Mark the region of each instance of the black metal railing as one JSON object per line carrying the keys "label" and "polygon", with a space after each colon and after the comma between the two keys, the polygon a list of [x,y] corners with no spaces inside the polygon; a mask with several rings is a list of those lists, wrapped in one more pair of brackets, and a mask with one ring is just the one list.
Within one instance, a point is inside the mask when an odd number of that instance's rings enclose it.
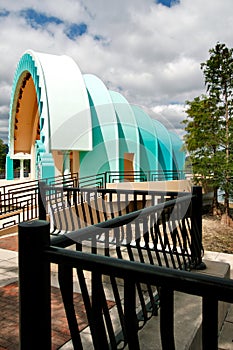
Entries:
{"label": "black metal railing", "polygon": [[[50,212],[55,227],[59,226],[59,234],[51,240],[53,245],[67,248],[75,244],[77,250],[97,255],[101,255],[130,261],[176,269],[201,269],[206,268],[202,261],[203,252],[201,232],[201,208],[202,192],[200,187],[193,187],[193,194],[185,193],[111,190],[103,189],[84,189],[55,187],[44,184],[41,193],[47,206],[55,206]],[[137,324],[139,330],[153,315],[157,315],[160,297],[158,289],[154,285],[137,283],[136,287],[137,313]],[[119,333],[112,335],[111,344],[127,344],[127,339],[123,311],[121,303],[122,297],[115,278],[111,276],[109,285],[116,304]],[[70,301],[67,294],[68,275],[66,270],[64,274],[59,270],[60,285],[71,333],[75,334],[76,324],[74,310],[70,308]],[[90,315],[90,294],[87,289],[83,273],[78,273],[78,281],[85,303],[87,316]],[[47,211],[42,209],[42,220]],[[108,318],[108,311],[105,304],[105,312]],[[110,319],[107,327],[112,328]],[[92,325],[91,315],[88,320]],[[153,205],[156,202],[160,204]]]}
{"label": "black metal railing", "polygon": [[[16,182],[8,185],[0,186],[0,230],[8,227],[13,226],[21,222],[38,218],[39,214],[38,199],[39,185],[40,181],[35,180],[33,181]],[[50,178],[44,179],[45,183],[50,184],[68,186],[76,186],[77,182],[78,174],[69,174],[64,176],[58,176],[54,178]]]}
{"label": "black metal railing", "polygon": [[98,175],[93,175],[81,177],[78,182],[78,187],[91,187],[106,188],[106,184],[111,183],[116,183],[128,181],[135,182],[159,181],[177,180],[181,180],[185,179],[185,172],[182,170],[173,171],[175,170],[159,170],[141,171],[137,171],[134,170],[130,171],[109,171],[97,174]]}
{"label": "black metal railing", "polygon": [[181,269],[202,266],[203,249],[202,244],[202,187],[193,187],[192,193],[188,193],[148,191],[141,191],[101,189],[83,189],[48,186],[44,184],[40,192],[40,220],[48,218],[50,222],[50,234],[55,235],[65,235],[64,240],[68,237],[79,244],[79,249],[88,244],[92,253],[98,253],[98,249],[108,256],[112,252],[121,257],[126,247],[128,253],[128,258],[133,261],[135,252],[142,262],[146,261],[153,264]]}
{"label": "black metal railing", "polygon": [[[116,218],[117,222],[122,228],[113,230],[112,235],[108,232],[108,236],[113,242],[113,236],[120,241],[116,245],[125,243],[131,236],[131,241],[137,242],[136,249],[141,245],[140,241],[141,237],[150,237],[150,244],[157,245],[166,257],[169,251],[172,264],[177,265],[174,261],[174,256],[180,257],[182,254],[182,259],[178,261],[179,268],[186,262],[185,254],[192,254],[192,264],[196,260],[195,265],[200,264],[203,251],[202,246],[202,191],[201,187],[193,187],[192,194],[183,192],[144,191],[140,190],[129,190],[86,188],[80,188],[49,186],[41,182],[40,186],[39,215],[39,219],[44,220],[49,219],[51,227],[51,234],[62,234],[79,230],[79,237],[81,237],[80,230],[88,226],[106,222],[112,232],[112,228],[109,220]],[[158,254],[157,261],[159,263],[160,258]],[[119,221],[122,215],[124,219]],[[136,231],[138,237],[134,236]],[[167,261],[165,265],[170,265]]]}
{"label": "black metal railing", "polygon": [[[17,224],[23,221],[38,218],[39,209],[38,206],[38,191],[40,187],[41,180],[19,182],[7,185],[0,186],[0,230]],[[125,172],[121,171],[111,171],[94,175],[86,176],[80,178],[77,173],[58,176],[54,178],[43,179],[42,182],[52,185],[66,187],[91,188],[101,188],[105,189],[108,183],[114,183],[126,181],[134,181],[138,182],[167,180],[178,179],[183,179],[184,175],[183,171],[129,171]]]}
{"label": "black metal railing", "polygon": [[147,171],[110,171],[106,172],[105,179],[106,177],[106,183],[116,183],[126,181],[124,180],[131,181],[137,181],[141,182],[152,181],[161,181],[176,180],[180,180],[185,179],[185,174],[183,170],[149,170]]}
{"label": "black metal railing", "polygon": [[[202,300],[202,350],[218,350],[218,301],[233,303],[233,281],[225,279],[174,269],[161,267],[141,261],[127,261],[123,258],[118,258],[68,249],[61,246],[66,246],[65,241],[75,237],[56,236],[50,242],[50,224],[42,220],[31,223],[24,222],[19,225],[19,279],[20,309],[20,348],[26,350],[34,348],[36,343],[37,348],[51,349],[51,313],[50,290],[50,263],[57,264],[60,286],[74,349],[86,349],[80,334],[80,325],[75,313],[73,294],[74,279],[78,281],[82,294],[91,334],[92,344],[95,349],[123,349],[127,344],[129,350],[142,349],[139,338],[138,297],[139,295],[139,307],[145,323],[148,311],[152,315],[160,314],[160,336],[153,332],[154,344],[158,344],[161,338],[162,350],[173,350],[177,348],[174,333],[174,291],[200,296]],[[154,304],[146,310],[145,302],[141,300],[138,291],[138,286],[154,287]],[[106,278],[113,292],[116,313],[108,309],[107,301]],[[95,227],[92,227],[92,233],[96,236]],[[79,241],[75,246],[80,249]],[[87,272],[91,272],[88,279]],[[148,207],[144,211],[148,211]]]}

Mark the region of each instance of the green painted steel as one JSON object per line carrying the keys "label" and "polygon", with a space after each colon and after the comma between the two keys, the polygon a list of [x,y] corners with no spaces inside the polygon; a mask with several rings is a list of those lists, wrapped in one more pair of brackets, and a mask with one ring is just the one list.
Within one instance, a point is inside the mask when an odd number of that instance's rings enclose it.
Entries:
{"label": "green painted steel", "polygon": [[[185,171],[184,170],[185,158],[185,154],[184,145],[180,138],[179,139],[178,135],[171,131],[169,132],[172,145],[172,155],[173,165],[172,170],[176,171],[181,170]],[[184,178],[184,171],[181,177],[182,178]]]}
{"label": "green painted steel", "polygon": [[80,176],[88,176],[91,174],[96,174],[108,171],[119,171],[119,151],[117,118],[116,116],[114,107],[108,90],[102,81],[96,76],[89,74],[83,75],[88,94],[91,113],[92,123],[93,150],[90,152],[80,151]]}
{"label": "green painted steel", "polygon": [[[153,125],[154,123],[154,128],[156,131],[158,139],[158,170],[165,171],[169,170],[173,170],[173,161],[172,146],[169,132],[168,131],[161,123],[156,120],[152,119]],[[170,180],[173,178],[169,178],[173,175],[170,173],[169,175],[165,176],[165,180]]]}
{"label": "green painted steel", "polygon": [[137,123],[139,132],[140,152],[140,160],[141,158],[140,166],[140,170],[144,171],[153,170],[158,170],[158,140],[157,135],[154,129],[154,126],[152,120],[142,109],[137,106],[131,106],[135,116]]}
{"label": "green painted steel", "polygon": [[140,170],[140,149],[139,134],[137,122],[135,116],[131,107],[127,100],[118,92],[110,91],[110,93],[114,106],[117,118],[118,123],[119,141],[119,168],[122,172],[124,169],[124,161],[127,157],[127,153],[133,154],[133,167],[135,171]]}

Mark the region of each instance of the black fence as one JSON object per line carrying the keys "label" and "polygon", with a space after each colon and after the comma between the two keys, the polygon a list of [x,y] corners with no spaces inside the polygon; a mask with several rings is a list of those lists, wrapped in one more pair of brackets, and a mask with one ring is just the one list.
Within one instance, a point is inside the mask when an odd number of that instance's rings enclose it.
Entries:
{"label": "black fence", "polygon": [[[201,264],[203,252],[202,245],[202,192],[201,187],[193,187],[193,193],[177,192],[146,191],[88,188],[79,188],[50,186],[40,183],[40,210],[39,219],[50,221],[50,234],[55,235],[67,234],[68,237],[75,236],[78,243],[82,245],[83,241],[90,241],[93,253],[97,253],[98,246],[108,246],[108,255],[111,247],[116,246],[120,257],[120,247],[131,247],[132,251],[136,250],[143,261],[142,251],[147,251],[147,259],[151,262],[156,258],[156,264],[170,266],[177,268]],[[92,225],[95,225],[95,231],[98,235],[93,233]],[[150,254],[154,251],[154,257]]]}
{"label": "black fence", "polygon": [[[153,334],[155,345],[161,340],[163,350],[176,350],[176,345],[174,333],[174,291],[200,296],[203,304],[202,311],[203,320],[202,327],[202,345],[204,350],[218,350],[218,300],[233,303],[233,281],[186,271],[158,266],[151,261],[148,263],[142,259],[143,254],[140,240],[135,236],[139,259],[132,259],[133,254],[130,242],[126,241],[125,251],[130,261],[123,256],[123,252],[115,257],[109,256],[110,246],[106,237],[109,233],[108,226],[120,230],[127,218],[132,222],[132,214],[127,214],[117,220],[113,219],[103,225],[100,224],[81,230],[81,235],[77,232],[70,236],[58,236],[51,239],[49,223],[44,221],[36,221],[32,223],[20,223],[19,228],[19,264],[20,318],[20,348],[26,350],[35,348],[51,349],[51,312],[50,289],[50,262],[57,265],[60,286],[74,350],[85,349],[85,345],[80,334],[80,325],[75,312],[73,294],[74,282],[78,283],[82,294],[91,335],[92,346],[96,349],[122,349],[127,345],[130,350],[142,349],[138,335],[140,330],[150,317],[160,315],[160,335]],[[83,239],[90,241],[92,249],[96,250],[96,242],[101,238],[103,229],[106,238],[103,242],[103,254],[88,253],[84,251]],[[114,297],[115,307],[115,313],[108,308],[107,301],[106,279]],[[148,259],[152,252],[148,245],[148,233],[146,229],[143,245]],[[150,208],[146,208],[139,212],[137,217],[149,214]],[[118,250],[117,237],[115,237],[114,250]],[[168,202],[164,205],[164,209],[175,204]],[[180,198],[177,202],[182,203],[187,198]],[[162,211],[160,203],[155,211]],[[69,249],[76,246],[76,250]],[[132,237],[132,232],[127,234]]]}
{"label": "black fence", "polygon": [[0,186],[0,230],[14,226],[21,222],[38,218],[39,213],[38,200],[38,192],[40,188],[44,183],[56,186],[84,188],[101,188],[105,189],[108,183],[115,183],[127,181],[134,181],[138,182],[167,180],[176,179],[183,179],[184,175],[183,171],[150,171],[144,172],[140,171],[116,172],[106,172],[95,175],[80,178],[77,173],[59,176],[52,178],[43,179],[42,184],[41,185],[41,180],[17,182],[9,185]]}
{"label": "black fence", "polygon": [[106,183],[116,183],[128,181],[134,182],[161,181],[176,180],[180,180],[185,179],[185,172],[182,170],[173,171],[175,170],[153,170],[149,171],[109,171],[90,176],[82,177],[78,179],[78,187],[89,187],[106,188]]}
{"label": "black fence", "polygon": [[[40,181],[36,180],[34,181],[30,181],[18,182],[12,183],[8,185],[0,186],[0,230],[6,228],[16,225],[20,222],[27,221],[38,218],[39,216],[38,196],[39,190],[39,185]],[[43,181],[48,184],[70,186],[76,186],[77,182],[78,174],[69,174],[69,175],[54,177],[56,178],[48,178]]]}
{"label": "black fence", "polygon": [[[168,192],[156,191],[80,188],[52,186],[40,182],[39,219],[50,221],[50,231],[52,235],[70,234],[75,235],[78,229],[79,244],[83,245],[81,239],[86,238],[91,226],[95,224],[95,230],[104,227],[104,231],[99,233],[98,238],[92,234],[88,239],[91,243],[93,253],[97,253],[98,244],[103,248],[103,243],[113,247],[115,243],[120,254],[119,246],[124,247],[128,244],[141,256],[143,261],[143,255],[139,251],[141,246],[149,250],[149,246],[159,253],[155,257],[157,264],[175,268],[189,268],[201,266],[203,253],[202,240],[202,187],[193,187],[191,194],[186,192]],[[114,228],[111,222],[114,218],[118,226]],[[153,261],[152,255],[148,255],[146,260]]]}
{"label": "black fence", "polygon": [[[43,203],[48,207],[54,206],[50,213],[50,222],[41,221],[28,225],[24,223],[20,225],[19,236],[19,256],[21,295],[21,341],[25,349],[30,348],[30,339],[25,339],[23,332],[28,327],[27,320],[30,316],[24,310],[29,291],[24,290],[28,283],[26,270],[33,266],[33,274],[36,274],[36,285],[41,277],[48,285],[43,285],[43,292],[37,307],[44,311],[47,318],[43,323],[46,328],[51,321],[44,305],[48,308],[49,292],[49,270],[47,276],[42,276],[39,266],[35,268],[34,259],[38,258],[37,253],[25,253],[26,246],[23,240],[25,228],[34,232],[41,230],[31,247],[42,247],[45,238],[38,238],[46,236],[46,248],[52,253],[39,255],[52,262],[58,263],[58,278],[74,349],[82,349],[79,327],[73,303],[73,287],[75,283],[81,291],[93,343],[94,349],[123,349],[126,345],[133,349],[140,349],[137,334],[152,316],[157,316],[160,308],[166,308],[169,313],[165,323],[163,311],[161,315],[161,333],[163,346],[172,349],[173,338],[167,339],[164,329],[172,325],[171,310],[173,300],[166,290],[161,290],[161,285],[155,280],[147,279],[147,267],[152,265],[177,270],[203,269],[205,266],[202,261],[203,253],[201,231],[201,202],[202,196],[200,187],[193,187],[193,193],[172,193],[140,191],[122,191],[102,189],[82,189],[43,185],[40,189],[41,219],[47,214]],[[118,264],[118,260],[144,267],[144,273],[135,279],[127,279],[125,275],[131,276],[131,265],[122,265],[124,273],[114,270],[113,264]],[[110,293],[113,297],[115,311],[109,311],[107,297]],[[94,259],[103,258],[98,269],[94,269]],[[50,332],[45,335],[47,344],[51,344]],[[90,284],[85,271],[91,271]],[[51,221],[53,221],[55,231],[51,232]],[[73,270],[77,266],[75,279]],[[49,244],[48,233],[52,238]],[[34,260],[29,263],[29,256]],[[163,298],[168,298],[165,305]],[[80,256],[84,257],[81,263]],[[55,254],[59,260],[54,259]],[[153,205],[156,201],[160,204]],[[77,259],[77,263],[72,264]]]}

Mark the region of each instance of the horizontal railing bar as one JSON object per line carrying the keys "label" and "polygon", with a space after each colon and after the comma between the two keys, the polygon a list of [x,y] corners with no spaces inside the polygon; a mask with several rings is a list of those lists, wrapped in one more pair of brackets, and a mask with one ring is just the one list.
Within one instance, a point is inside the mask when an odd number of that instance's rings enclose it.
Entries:
{"label": "horizontal railing bar", "polygon": [[148,190],[139,190],[135,189],[133,190],[121,189],[117,189],[107,188],[107,189],[92,187],[85,188],[67,187],[57,187],[59,186],[53,187],[48,186],[50,185],[45,185],[45,190],[57,190],[70,192],[74,191],[81,192],[96,192],[100,193],[125,194],[136,194],[141,195],[146,194],[151,195],[163,195],[168,197],[171,196],[178,196],[180,197],[187,196],[191,193],[187,192],[168,191]]}
{"label": "horizontal railing bar", "polygon": [[62,264],[66,264],[70,266],[85,270],[99,272],[104,275],[109,275],[121,278],[125,278],[130,275],[135,282],[148,283],[152,285],[165,287],[175,291],[183,292],[188,294],[195,295],[202,297],[207,297],[211,294],[211,298],[216,298],[217,300],[226,302],[233,303],[233,280],[202,274],[158,266],[154,265],[144,264],[134,261],[128,261],[110,257],[65,249],[53,246],[52,246],[44,251],[45,256],[51,263]]}
{"label": "horizontal railing bar", "polygon": [[[121,226],[130,222],[140,216],[144,216],[149,215],[157,211],[163,210],[165,209],[184,202],[192,199],[193,195],[188,194],[184,197],[174,199],[152,206],[148,207],[120,216],[89,226],[64,234],[67,237],[71,240],[74,239],[91,236],[93,234],[98,234],[98,228],[100,231],[105,228],[107,229]],[[58,245],[66,240],[66,238],[61,239],[60,237],[55,237],[51,239],[53,240],[53,244]]]}

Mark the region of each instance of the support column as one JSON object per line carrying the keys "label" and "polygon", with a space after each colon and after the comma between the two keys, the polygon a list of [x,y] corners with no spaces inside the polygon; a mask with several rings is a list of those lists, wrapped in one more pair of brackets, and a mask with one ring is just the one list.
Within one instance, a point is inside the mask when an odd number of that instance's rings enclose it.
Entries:
{"label": "support column", "polygon": [[73,173],[79,173],[80,167],[80,162],[79,151],[73,151]]}
{"label": "support column", "polygon": [[63,174],[65,175],[70,174],[70,153],[71,152],[68,151],[64,152],[63,159]]}
{"label": "support column", "polygon": [[9,180],[13,180],[14,178],[13,160],[14,159],[11,159],[9,154],[7,154],[6,159],[6,179]]}
{"label": "support column", "polygon": [[35,153],[35,145],[32,145],[31,150],[30,168],[30,176],[31,180],[37,179],[36,178],[36,168]]}

